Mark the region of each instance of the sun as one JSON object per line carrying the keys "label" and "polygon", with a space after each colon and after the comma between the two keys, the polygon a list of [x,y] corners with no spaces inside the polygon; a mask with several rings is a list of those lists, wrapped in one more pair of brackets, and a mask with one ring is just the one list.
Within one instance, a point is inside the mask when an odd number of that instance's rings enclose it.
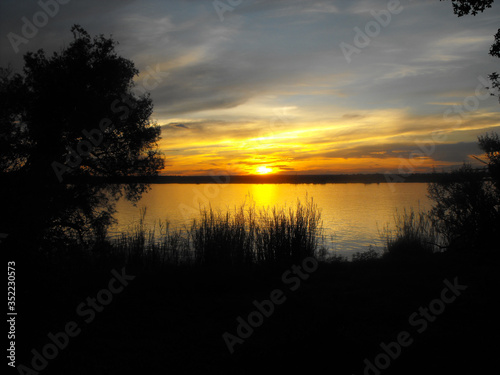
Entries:
{"label": "sun", "polygon": [[267,174],[272,172],[273,170],[273,169],[266,166],[261,166],[257,168],[256,171],[259,174]]}

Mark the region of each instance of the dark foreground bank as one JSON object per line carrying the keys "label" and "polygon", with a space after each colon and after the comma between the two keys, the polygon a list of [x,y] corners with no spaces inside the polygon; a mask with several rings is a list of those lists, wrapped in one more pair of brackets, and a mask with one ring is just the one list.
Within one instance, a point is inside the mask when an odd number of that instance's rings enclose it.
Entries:
{"label": "dark foreground bank", "polygon": [[439,253],[417,259],[379,259],[358,257],[356,262],[334,259],[319,261],[310,256],[294,264],[267,266],[252,265],[229,268],[190,265],[154,267],[143,262],[128,263],[111,253],[93,254],[77,252],[52,258],[50,254],[22,254],[18,252],[16,266],[17,277],[16,366],[24,366],[8,373],[37,374],[248,374],[276,372],[296,374],[326,372],[334,374],[434,374],[479,373],[496,364],[499,338],[496,298],[500,284],[498,269],[498,256],[482,257],[474,255]]}

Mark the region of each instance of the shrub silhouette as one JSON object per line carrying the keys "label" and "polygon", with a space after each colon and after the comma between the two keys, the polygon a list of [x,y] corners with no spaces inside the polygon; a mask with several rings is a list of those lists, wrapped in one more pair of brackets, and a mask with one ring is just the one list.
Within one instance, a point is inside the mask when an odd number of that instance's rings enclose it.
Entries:
{"label": "shrub silhouette", "polygon": [[498,195],[500,191],[500,139],[498,133],[487,133],[483,136],[478,137],[479,143],[480,148],[484,151],[488,161],[483,163],[488,164],[488,169],[492,180],[497,190]]}
{"label": "shrub silhouette", "polygon": [[496,233],[500,222],[499,213],[496,208],[498,204],[498,192],[493,182],[484,178],[484,173],[473,168],[465,163],[460,169],[452,173],[449,181],[428,184],[429,197],[436,203],[430,212],[435,228],[445,239],[445,245],[449,250],[460,251],[486,252],[493,249],[498,242]]}
{"label": "shrub silhouette", "polygon": [[384,234],[386,245],[386,250],[384,254],[384,258],[397,259],[407,258],[408,259],[413,259],[417,257],[424,257],[434,253],[439,249],[439,239],[437,234],[427,213],[423,212],[415,212],[412,208],[408,211],[405,209],[402,214],[396,214],[394,218],[395,220],[395,230],[393,231],[386,229]]}

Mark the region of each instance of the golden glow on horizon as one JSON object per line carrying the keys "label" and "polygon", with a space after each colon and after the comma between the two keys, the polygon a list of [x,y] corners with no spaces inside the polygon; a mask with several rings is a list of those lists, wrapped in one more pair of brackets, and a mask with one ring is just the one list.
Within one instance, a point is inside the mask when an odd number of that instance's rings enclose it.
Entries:
{"label": "golden glow on horizon", "polygon": [[256,173],[261,174],[268,174],[272,172],[273,170],[273,169],[266,166],[258,166],[260,167],[256,168]]}
{"label": "golden glow on horizon", "polygon": [[[456,115],[445,117],[441,114],[417,116],[409,114],[405,109],[394,110],[360,112],[349,117],[332,120],[304,121],[299,118],[282,126],[270,127],[269,121],[228,122],[190,121],[181,120],[185,127],[165,126],[160,146],[166,157],[165,167],[160,174],[185,175],[203,175],[218,174],[247,175],[251,174],[266,175],[271,173],[298,174],[427,172],[460,164],[471,159],[465,154],[464,160],[456,161],[438,152],[438,145],[471,142],[470,138],[499,126],[500,114],[479,110],[463,118]],[[439,139],[432,136],[439,132]]]}

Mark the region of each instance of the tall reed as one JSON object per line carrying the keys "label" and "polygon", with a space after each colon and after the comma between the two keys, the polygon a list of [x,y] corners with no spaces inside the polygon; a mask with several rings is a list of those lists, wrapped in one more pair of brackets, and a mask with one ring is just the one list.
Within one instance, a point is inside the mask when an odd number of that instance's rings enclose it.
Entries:
{"label": "tall reed", "polygon": [[321,222],[321,214],[317,206],[312,199],[306,200],[305,206],[298,199],[295,209],[291,207],[287,209],[283,207],[279,208],[274,207],[269,210],[261,210],[259,217],[260,221],[256,234],[255,249],[256,259],[258,263],[275,263],[298,262],[302,259],[309,256],[314,256],[318,248],[322,233]]}
{"label": "tall reed", "polygon": [[295,207],[273,207],[257,211],[255,204],[243,205],[233,211],[220,212],[210,207],[201,209],[199,218],[193,220],[191,226],[184,231],[170,229],[169,223],[161,222],[147,230],[144,223],[146,211],[142,211],[140,220],[131,233],[122,236],[116,245],[126,253],[130,262],[137,263],[177,264],[186,263],[227,266],[258,264],[276,264],[298,262],[309,256],[315,256],[318,251],[322,232],[320,211],[312,199],[307,199],[304,205],[298,200]]}

